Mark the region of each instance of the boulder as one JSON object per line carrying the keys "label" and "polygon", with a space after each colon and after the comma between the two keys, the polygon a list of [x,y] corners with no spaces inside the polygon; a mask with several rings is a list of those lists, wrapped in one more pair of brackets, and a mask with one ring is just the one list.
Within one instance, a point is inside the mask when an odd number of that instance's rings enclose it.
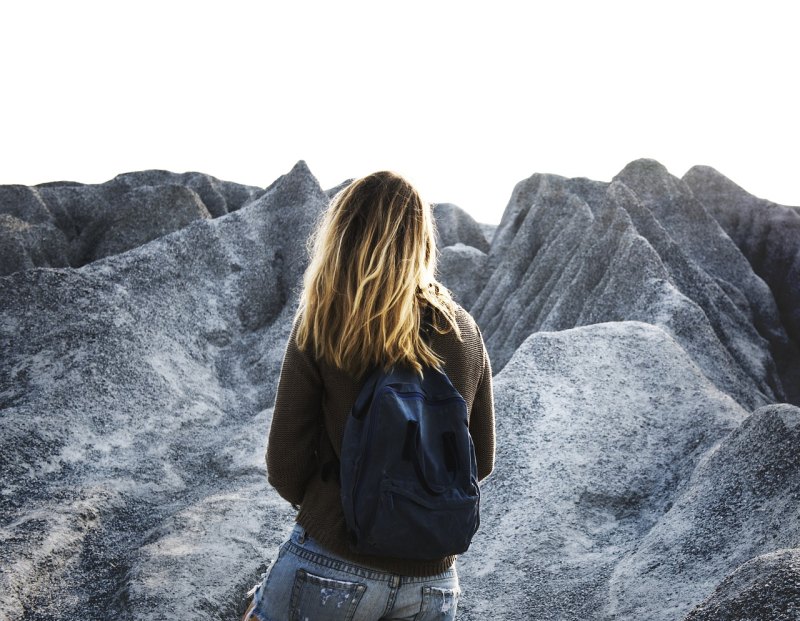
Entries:
{"label": "boulder", "polygon": [[[800,500],[800,455],[796,449],[800,440],[800,408],[787,404],[773,404],[757,409],[702,459],[666,512],[643,536],[634,553],[621,560],[615,568],[610,580],[609,618],[676,619],[691,611],[692,605],[713,596],[714,587],[746,562],[778,550],[796,547],[800,537],[800,517],[796,509]],[[733,581],[741,587],[745,574],[753,574],[751,568],[731,578],[723,591],[728,592]],[[796,575],[773,585],[776,594],[798,580]],[[786,606],[799,600],[795,597],[770,602],[777,606]],[[771,572],[780,573],[773,560]],[[756,607],[764,604],[756,600],[750,603]],[[769,615],[751,618],[773,619]],[[725,597],[719,592],[715,599]],[[764,558],[755,565],[766,563]]]}
{"label": "boulder", "polygon": [[730,574],[715,590],[712,595],[685,617],[685,621],[749,621],[753,620],[786,621],[795,621],[800,615],[800,548],[791,548],[768,553],[747,561]]}
{"label": "boulder", "polygon": [[466,308],[470,307],[483,289],[485,283],[487,255],[473,246],[468,246],[460,242],[442,249],[438,261],[438,279],[448,287],[453,295],[454,299]]}
{"label": "boulder", "polygon": [[[636,552],[651,529],[658,525],[680,494],[687,479],[712,448],[743,421],[748,413],[711,383],[678,343],[665,330],[643,322],[619,321],[530,335],[494,380],[498,440],[496,470],[482,486],[481,527],[469,550],[458,561],[464,592],[461,618],[476,621],[490,618],[547,619],[681,618],[674,616],[613,616],[613,597],[625,597],[610,590],[617,566]],[[625,601],[645,601],[657,594],[638,591]],[[667,563],[673,550],[662,550],[660,560]],[[666,589],[670,584],[666,579],[650,589]]]}
{"label": "boulder", "polygon": [[437,247],[442,248],[459,243],[476,248],[486,254],[489,250],[489,244],[479,224],[461,208],[451,203],[435,203],[433,207],[433,214],[436,221],[437,237]]}

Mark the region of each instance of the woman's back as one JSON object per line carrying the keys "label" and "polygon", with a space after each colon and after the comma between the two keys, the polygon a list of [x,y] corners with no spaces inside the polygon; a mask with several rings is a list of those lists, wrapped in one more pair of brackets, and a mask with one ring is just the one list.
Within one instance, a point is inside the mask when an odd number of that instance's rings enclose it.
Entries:
{"label": "woman's back", "polygon": [[[306,528],[311,536],[341,555],[367,565],[407,575],[427,575],[441,572],[455,561],[451,555],[434,561],[415,561],[361,557],[350,552],[347,545],[347,531],[341,506],[338,481],[329,466],[338,460],[347,417],[363,383],[342,370],[315,359],[310,353],[300,350],[296,343],[297,321],[295,321],[287,346],[274,408],[281,415],[273,419],[270,431],[267,459],[269,481],[283,497],[300,506],[297,522]],[[484,478],[492,471],[494,456],[494,422],[490,362],[478,327],[467,311],[457,305],[456,316],[461,333],[461,342],[452,331],[445,334],[430,330],[430,346],[443,360],[443,369],[467,403],[472,437],[475,446],[479,480]],[[320,413],[325,433],[317,432]]]}

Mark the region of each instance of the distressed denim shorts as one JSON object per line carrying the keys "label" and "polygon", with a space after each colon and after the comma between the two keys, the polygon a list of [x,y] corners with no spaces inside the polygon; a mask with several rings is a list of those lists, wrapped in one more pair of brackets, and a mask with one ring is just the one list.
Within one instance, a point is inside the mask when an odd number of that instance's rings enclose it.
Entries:
{"label": "distressed denim shorts", "polygon": [[253,599],[245,621],[301,621],[306,619],[316,621],[377,621],[382,620],[427,621],[431,620],[450,621],[455,618],[460,591],[458,578],[455,566],[438,575],[423,577],[411,577],[388,573],[355,564],[330,552],[308,536],[302,526],[296,524],[288,540],[280,546],[277,558],[267,571],[263,580],[249,592]]}

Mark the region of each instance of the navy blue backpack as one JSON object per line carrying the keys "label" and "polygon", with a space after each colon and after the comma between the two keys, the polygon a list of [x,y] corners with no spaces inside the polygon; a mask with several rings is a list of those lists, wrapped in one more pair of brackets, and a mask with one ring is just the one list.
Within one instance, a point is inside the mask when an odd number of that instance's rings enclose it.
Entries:
{"label": "navy blue backpack", "polygon": [[379,366],[372,371],[357,398],[346,423],[340,459],[341,498],[352,549],[355,553],[411,559],[430,560],[466,551],[479,525],[480,490],[478,486],[475,450],[468,428],[466,402],[443,371],[425,367],[423,379],[410,367],[395,365],[387,374]]}

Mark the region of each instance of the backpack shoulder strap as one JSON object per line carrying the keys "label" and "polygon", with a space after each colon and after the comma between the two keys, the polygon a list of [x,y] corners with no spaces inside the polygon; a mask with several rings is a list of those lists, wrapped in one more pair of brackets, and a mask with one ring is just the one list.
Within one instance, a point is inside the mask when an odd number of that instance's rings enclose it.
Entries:
{"label": "backpack shoulder strap", "polygon": [[365,381],[359,393],[351,411],[357,418],[361,418],[366,412],[372,399],[376,387],[383,375],[380,365],[375,365],[367,372]]}

